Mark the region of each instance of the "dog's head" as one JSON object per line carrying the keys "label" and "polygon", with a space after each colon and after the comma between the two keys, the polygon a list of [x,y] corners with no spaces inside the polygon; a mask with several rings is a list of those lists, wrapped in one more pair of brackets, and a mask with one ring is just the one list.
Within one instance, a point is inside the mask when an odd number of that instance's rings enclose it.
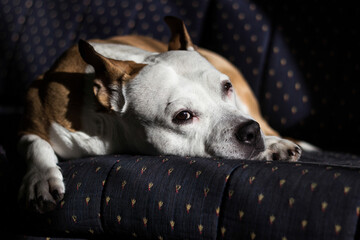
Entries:
{"label": "dog's head", "polygon": [[248,116],[244,105],[236,95],[229,78],[217,70],[203,57],[196,50],[182,21],[173,17],[164,18],[171,29],[172,35],[167,52],[149,55],[144,62],[120,61],[107,58],[99,54],[87,43],[82,40],[79,44],[79,50],[84,60],[95,68],[96,75],[94,89],[94,93],[100,104],[119,116],[122,132],[129,151],[146,154],[162,154],[206,157],[213,156],[235,158],[254,158],[264,150],[264,139],[258,123]]}

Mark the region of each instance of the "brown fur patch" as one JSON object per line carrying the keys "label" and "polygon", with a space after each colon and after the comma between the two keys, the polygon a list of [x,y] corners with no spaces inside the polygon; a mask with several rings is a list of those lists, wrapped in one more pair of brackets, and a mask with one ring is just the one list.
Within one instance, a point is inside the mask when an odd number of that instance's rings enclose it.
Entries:
{"label": "brown fur patch", "polygon": [[31,84],[26,96],[26,100],[24,119],[20,134],[36,134],[49,142],[49,129],[51,122],[56,122],[60,124],[71,131],[75,131],[81,129],[81,118],[80,120],[83,94],[83,87],[85,76],[84,71],[86,64],[81,58],[75,46],[64,53],[55,63],[45,75],[41,76]]}
{"label": "brown fur patch", "polygon": [[113,110],[113,106],[111,106],[110,98],[112,97],[113,91],[113,87],[117,85],[117,90],[120,90],[123,84],[134,78],[138,73],[146,64],[139,64],[132,61],[125,61],[117,60],[105,57],[98,53],[90,44],[85,41],[81,40],[79,43],[79,52],[82,57],[86,62],[94,67],[95,71],[96,78],[94,82],[94,88],[93,88],[95,96],[100,104],[107,110]]}
{"label": "brown fur patch", "polygon": [[170,16],[166,16],[164,19],[171,31],[171,36],[170,41],[168,45],[168,50],[188,50],[189,47],[192,47],[194,49],[198,48],[192,43],[192,42],[185,25],[183,21],[175,17]]}

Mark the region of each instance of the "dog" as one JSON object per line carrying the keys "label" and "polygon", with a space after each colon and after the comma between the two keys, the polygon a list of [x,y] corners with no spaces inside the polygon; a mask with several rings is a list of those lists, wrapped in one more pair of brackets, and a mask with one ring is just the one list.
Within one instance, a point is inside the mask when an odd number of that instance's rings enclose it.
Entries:
{"label": "dog", "polygon": [[180,19],[173,17],[164,17],[171,31],[171,38],[168,45],[147,37],[137,36],[127,36],[115,37],[105,40],[79,41],[78,45],[72,47],[63,54],[46,73],[33,82],[26,95],[23,125],[20,132],[19,150],[27,162],[27,170],[19,191],[20,198],[25,199],[28,207],[42,213],[53,210],[58,202],[63,198],[65,191],[62,173],[57,165],[58,160],[117,153],[131,153],[153,155],[160,154],[199,157],[217,157],[238,159],[263,160],[296,161],[301,157],[301,148],[293,142],[279,137],[278,133],[271,128],[262,117],[255,96],[239,71],[229,62],[215,53],[198,47],[193,44],[184,24]]}

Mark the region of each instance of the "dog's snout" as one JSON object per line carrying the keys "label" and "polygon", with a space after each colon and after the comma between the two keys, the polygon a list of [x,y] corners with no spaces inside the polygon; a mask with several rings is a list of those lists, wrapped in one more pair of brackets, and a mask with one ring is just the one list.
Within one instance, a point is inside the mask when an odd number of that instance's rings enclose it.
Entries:
{"label": "dog's snout", "polygon": [[243,125],[242,123],[235,134],[237,139],[239,142],[251,145],[255,145],[256,144],[258,139],[259,139],[260,133],[260,127],[258,123],[255,121],[251,120],[247,122],[246,121]]}

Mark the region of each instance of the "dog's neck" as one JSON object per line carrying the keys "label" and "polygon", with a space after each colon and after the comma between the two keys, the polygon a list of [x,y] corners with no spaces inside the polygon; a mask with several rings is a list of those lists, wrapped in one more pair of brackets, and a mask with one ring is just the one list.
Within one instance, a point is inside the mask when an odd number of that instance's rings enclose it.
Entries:
{"label": "dog's neck", "polygon": [[148,154],[156,154],[156,153],[152,146],[144,146],[144,141],[133,142],[137,140],[130,136],[136,135],[146,137],[145,130],[140,127],[140,126],[129,124],[137,121],[136,116],[128,113],[122,113],[120,108],[116,111],[106,112],[108,111],[99,111],[99,106],[96,99],[93,95],[93,75],[89,74],[84,89],[84,103],[86,103],[81,114],[82,116],[82,127],[81,131],[90,138],[98,137],[99,138],[106,143],[99,151],[103,151],[108,154],[115,153],[136,153],[147,149]]}

